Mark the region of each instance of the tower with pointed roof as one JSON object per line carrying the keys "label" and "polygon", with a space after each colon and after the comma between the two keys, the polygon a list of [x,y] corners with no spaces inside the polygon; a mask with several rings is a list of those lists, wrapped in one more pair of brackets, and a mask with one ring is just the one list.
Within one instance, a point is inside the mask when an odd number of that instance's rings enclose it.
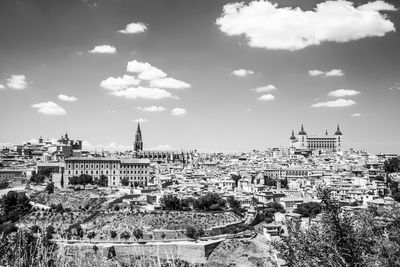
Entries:
{"label": "tower with pointed roof", "polygon": [[143,146],[142,135],[140,127],[140,123],[138,123],[136,133],[135,135],[133,149],[135,153],[140,153],[138,152],[143,151]]}
{"label": "tower with pointed roof", "polygon": [[290,147],[293,147],[294,144],[297,140],[294,134],[294,130],[292,128],[292,132],[289,141],[290,139]]}
{"label": "tower with pointed roof", "polygon": [[300,143],[300,148],[306,148],[307,146],[307,134],[304,129],[303,124],[301,125],[301,129],[298,134],[298,140]]}
{"label": "tower with pointed roof", "polygon": [[337,125],[337,129],[334,135],[336,139],[336,149],[337,151],[341,151],[342,149],[343,135],[340,129],[339,124]]}

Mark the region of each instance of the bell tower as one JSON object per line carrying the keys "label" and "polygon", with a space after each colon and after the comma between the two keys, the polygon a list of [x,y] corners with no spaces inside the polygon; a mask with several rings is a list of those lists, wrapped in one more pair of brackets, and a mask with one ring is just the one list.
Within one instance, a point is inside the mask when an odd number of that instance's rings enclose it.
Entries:
{"label": "bell tower", "polygon": [[141,151],[143,151],[143,146],[142,135],[140,127],[140,124],[138,123],[136,132],[134,140],[133,149],[135,153],[137,153]]}

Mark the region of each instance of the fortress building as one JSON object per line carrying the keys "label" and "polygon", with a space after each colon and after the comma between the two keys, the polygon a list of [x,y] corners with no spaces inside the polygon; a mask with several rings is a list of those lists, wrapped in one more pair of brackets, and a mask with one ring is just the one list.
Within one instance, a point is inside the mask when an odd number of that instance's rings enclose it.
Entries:
{"label": "fortress building", "polygon": [[292,129],[292,134],[290,138],[290,147],[298,149],[317,150],[338,151],[342,151],[343,141],[343,135],[338,124],[336,131],[333,135],[329,135],[327,129],[324,135],[316,136],[309,136],[304,129],[303,124],[296,138],[295,134],[294,136],[294,132]]}

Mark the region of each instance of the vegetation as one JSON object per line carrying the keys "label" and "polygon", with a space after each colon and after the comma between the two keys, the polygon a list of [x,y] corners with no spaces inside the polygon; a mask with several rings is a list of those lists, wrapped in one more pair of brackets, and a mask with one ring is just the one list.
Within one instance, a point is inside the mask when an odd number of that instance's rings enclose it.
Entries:
{"label": "vegetation", "polygon": [[288,236],[283,236],[281,241],[274,243],[274,247],[279,251],[281,257],[286,261],[288,266],[294,267],[303,266],[400,266],[400,212],[399,210],[386,214],[382,214],[386,219],[387,223],[382,226],[382,221],[375,220],[371,211],[362,211],[353,213],[342,211],[337,201],[331,199],[330,189],[324,189],[320,191],[320,197],[322,200],[322,223],[311,225],[308,229],[300,228],[299,222],[291,222],[288,226]]}
{"label": "vegetation", "polygon": [[278,212],[284,213],[285,211],[283,207],[283,206],[278,203],[274,202],[271,202],[267,204],[262,211],[258,213],[253,221],[250,225],[253,226],[258,224],[262,222],[270,223],[274,221],[274,214]]}
{"label": "vegetation", "polygon": [[143,231],[141,229],[137,228],[133,231],[133,236],[137,239],[135,240],[143,239]]}
{"label": "vegetation", "polygon": [[400,159],[399,157],[395,157],[385,161],[383,167],[386,173],[400,172]]}
{"label": "vegetation", "polygon": [[188,226],[186,229],[186,235],[189,239],[190,238],[197,240],[200,237],[205,235],[204,230],[200,228],[201,229],[196,229],[196,228],[192,226]]}
{"label": "vegetation", "polygon": [[309,217],[311,218],[320,213],[321,213],[321,204],[320,204],[316,202],[310,202],[306,203],[303,203],[297,206],[298,207],[294,210],[294,214],[295,213],[301,214],[302,217]]}
{"label": "vegetation", "polygon": [[233,197],[234,196],[229,196],[227,200],[228,203],[230,208],[231,208],[234,213],[240,216],[242,216],[245,211],[241,206],[240,202]]}
{"label": "vegetation", "polygon": [[126,177],[125,177],[120,180],[123,187],[124,186],[128,186],[130,183],[128,178]]}
{"label": "vegetation", "polygon": [[108,177],[104,175],[102,175],[98,178],[95,178],[94,180],[94,184],[95,184],[101,187],[107,187],[108,185]]}
{"label": "vegetation", "polygon": [[9,183],[5,180],[1,181],[0,182],[0,189],[4,189],[8,188]]}
{"label": "vegetation", "polygon": [[120,238],[128,240],[131,236],[129,232],[127,231],[125,231],[120,234]]}
{"label": "vegetation", "polygon": [[84,187],[88,184],[93,184],[93,177],[87,174],[82,174],[79,176],[74,176],[69,179],[69,184],[72,185],[83,185]]}
{"label": "vegetation", "polygon": [[190,201],[187,199],[179,199],[177,196],[168,194],[170,195],[166,195],[161,198],[161,207],[166,210],[189,210],[190,208]]}
{"label": "vegetation", "polygon": [[194,200],[193,205],[194,209],[198,210],[207,211],[217,211],[224,210],[226,206],[226,201],[222,198],[216,193],[207,193],[206,195]]}
{"label": "vegetation", "polygon": [[10,191],[0,199],[0,206],[2,213],[0,217],[0,224],[4,223],[9,221],[14,222],[18,221],[19,219],[30,212],[32,207],[29,198],[23,193],[18,193],[14,191]]}
{"label": "vegetation", "polygon": [[54,184],[53,182],[49,182],[46,187],[45,190],[48,194],[50,194],[54,193]]}
{"label": "vegetation", "polygon": [[39,174],[34,174],[30,179],[30,181],[36,184],[41,184],[45,181],[46,177],[45,175]]}

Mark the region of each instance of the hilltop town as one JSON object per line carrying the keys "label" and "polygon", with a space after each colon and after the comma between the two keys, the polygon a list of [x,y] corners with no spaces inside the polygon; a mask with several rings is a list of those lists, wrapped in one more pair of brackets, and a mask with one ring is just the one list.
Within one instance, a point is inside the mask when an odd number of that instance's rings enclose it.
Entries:
{"label": "hilltop town", "polygon": [[[236,265],[263,266],[285,266],[285,259],[272,244],[288,236],[292,222],[298,223],[305,229],[322,223],[324,205],[320,190],[329,188],[329,197],[340,205],[341,210],[348,212],[371,211],[381,218],[385,212],[399,209],[400,195],[398,185],[400,173],[395,164],[399,160],[398,155],[390,154],[373,155],[363,151],[343,150],[343,135],[338,125],[334,135],[308,136],[303,125],[296,137],[293,130],[287,147],[238,154],[204,153],[196,151],[143,151],[142,131],[138,125],[134,139],[132,151],[119,152],[99,151],[83,151],[82,141],[70,140],[68,134],[63,135],[56,143],[47,142],[40,138],[38,142],[6,147],[1,150],[0,182],[2,231],[6,233],[24,230],[46,238],[64,252],[63,262],[74,262],[78,258],[83,262],[87,255],[95,253],[122,261],[151,255],[154,259],[176,264],[220,266]],[[229,253],[233,248],[237,253]],[[85,257],[77,257],[84,252]]]}

